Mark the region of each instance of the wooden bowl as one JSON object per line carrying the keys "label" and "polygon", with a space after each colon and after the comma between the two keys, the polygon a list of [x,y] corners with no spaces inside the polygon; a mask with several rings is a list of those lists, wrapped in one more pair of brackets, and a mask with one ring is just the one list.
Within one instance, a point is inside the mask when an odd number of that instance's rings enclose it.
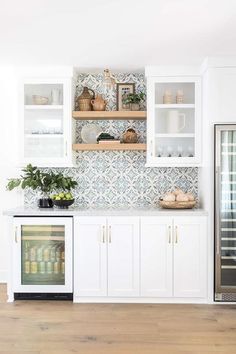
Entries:
{"label": "wooden bowl", "polygon": [[196,201],[166,201],[160,200],[159,203],[162,208],[169,209],[191,209],[196,205]]}
{"label": "wooden bowl", "polygon": [[45,97],[38,95],[33,95],[32,98],[33,104],[38,105],[47,105],[49,101],[50,100],[46,97]]}

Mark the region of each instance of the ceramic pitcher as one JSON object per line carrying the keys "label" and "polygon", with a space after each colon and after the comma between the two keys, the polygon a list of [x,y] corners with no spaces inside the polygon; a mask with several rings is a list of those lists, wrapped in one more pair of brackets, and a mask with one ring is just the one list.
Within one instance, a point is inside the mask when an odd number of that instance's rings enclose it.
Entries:
{"label": "ceramic pitcher", "polygon": [[106,107],[107,101],[103,99],[102,95],[98,94],[96,98],[91,100],[91,103],[94,111],[105,111]]}
{"label": "ceramic pitcher", "polygon": [[166,121],[167,134],[168,133],[172,133],[172,134],[181,132],[185,127],[185,124],[186,118],[184,113],[179,113],[178,110],[169,110],[167,114]]}

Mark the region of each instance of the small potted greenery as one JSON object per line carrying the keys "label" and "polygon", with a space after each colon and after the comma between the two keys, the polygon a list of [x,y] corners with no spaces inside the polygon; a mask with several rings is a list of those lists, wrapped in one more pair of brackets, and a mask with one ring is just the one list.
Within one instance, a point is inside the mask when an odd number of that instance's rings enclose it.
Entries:
{"label": "small potted greenery", "polygon": [[122,100],[123,104],[127,105],[131,105],[130,106],[131,111],[139,111],[140,109],[140,102],[145,99],[145,95],[142,91],[141,93],[132,93],[125,95],[124,96]]}
{"label": "small potted greenery", "polygon": [[53,195],[53,199],[62,200],[69,200],[73,202],[70,205],[74,203],[74,200],[70,190],[77,186],[77,182],[70,177],[65,177],[62,173],[46,172],[42,171],[36,167],[30,164],[25,167],[27,168],[22,169],[23,175],[17,178],[10,179],[7,185],[7,190],[11,191],[15,188],[19,187],[23,189],[23,190],[28,188],[40,192],[41,196],[38,201],[38,206],[41,208],[49,208],[53,207],[53,201],[50,195],[54,192],[59,191],[64,191]]}

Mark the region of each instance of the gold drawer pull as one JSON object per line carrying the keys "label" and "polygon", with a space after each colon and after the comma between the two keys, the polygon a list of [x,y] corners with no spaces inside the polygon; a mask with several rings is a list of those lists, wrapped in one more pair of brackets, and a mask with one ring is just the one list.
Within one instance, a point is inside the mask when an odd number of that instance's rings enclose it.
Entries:
{"label": "gold drawer pull", "polygon": [[105,225],[103,225],[102,228],[102,242],[105,243]]}
{"label": "gold drawer pull", "polygon": [[109,226],[109,243],[111,243],[111,226]]}
{"label": "gold drawer pull", "polygon": [[169,224],[168,229],[168,241],[170,245],[171,242],[171,227]]}
{"label": "gold drawer pull", "polygon": [[177,245],[178,241],[178,228],[179,227],[175,226],[175,242]]}

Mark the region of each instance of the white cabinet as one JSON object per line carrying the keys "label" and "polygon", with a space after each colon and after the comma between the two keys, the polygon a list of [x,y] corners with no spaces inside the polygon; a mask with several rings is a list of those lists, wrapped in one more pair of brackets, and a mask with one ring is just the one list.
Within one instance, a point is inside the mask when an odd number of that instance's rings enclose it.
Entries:
{"label": "white cabinet", "polygon": [[206,278],[207,272],[206,251],[207,251],[206,217],[177,217],[171,218],[145,217],[141,218],[141,296],[154,297],[197,298],[203,298],[206,296],[207,284]]}
{"label": "white cabinet", "polygon": [[173,266],[174,273],[173,277],[174,281],[174,297],[204,297],[206,294],[206,253],[207,245],[206,222],[206,218],[187,217],[189,218],[179,217],[174,219],[174,260],[174,268]]}
{"label": "white cabinet", "polygon": [[72,217],[14,217],[14,227],[12,277],[13,282],[12,287],[13,293],[73,293],[72,276]]}
{"label": "white cabinet", "polygon": [[172,296],[172,253],[173,249],[172,244],[172,219],[168,217],[146,217],[141,219],[141,260],[140,258],[141,266],[141,296],[156,297],[168,297]]}
{"label": "white cabinet", "polygon": [[130,296],[139,296],[139,219],[131,217],[113,217],[108,219],[108,296],[121,296],[125,297]]}
{"label": "white cabinet", "polygon": [[134,217],[111,217],[105,218],[101,217],[75,217],[74,232],[74,258],[75,262],[74,277],[74,293],[75,297],[86,296],[110,296],[117,297],[121,296],[126,297],[139,295],[139,218]]}
{"label": "white cabinet", "polygon": [[164,74],[151,68],[146,69],[147,83],[147,166],[198,166],[201,162],[201,79],[200,75],[191,76],[190,73],[179,75],[172,73],[172,75]]}
{"label": "white cabinet", "polygon": [[80,296],[107,296],[107,259],[106,224],[106,218],[102,217],[81,217],[79,218],[75,218],[74,229],[74,287],[75,295]]}
{"label": "white cabinet", "polygon": [[21,80],[20,89],[20,115],[21,119],[20,130],[20,163],[24,165],[28,163],[43,167],[49,167],[72,166],[72,142],[71,138],[72,132],[71,122],[72,102],[72,77],[64,78],[53,77],[49,78],[38,77],[36,78],[29,78]]}

